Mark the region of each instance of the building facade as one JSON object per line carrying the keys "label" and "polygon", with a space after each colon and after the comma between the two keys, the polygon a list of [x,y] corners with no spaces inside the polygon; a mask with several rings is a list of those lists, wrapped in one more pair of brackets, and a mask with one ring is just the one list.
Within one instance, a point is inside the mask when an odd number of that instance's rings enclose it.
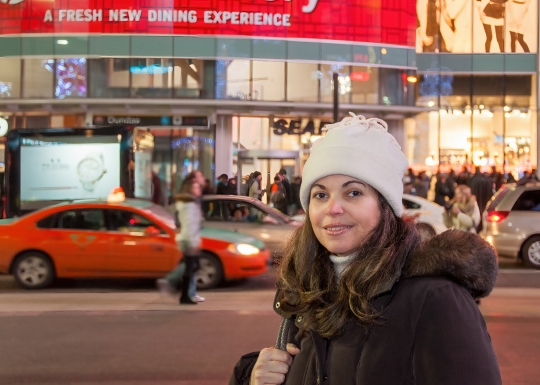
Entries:
{"label": "building facade", "polygon": [[[452,2],[462,6],[452,9],[432,0],[353,0],[338,2],[327,0],[283,0],[152,2],[127,0],[118,4],[57,2],[45,3],[34,0],[5,0],[0,2],[0,115],[11,128],[76,127],[126,123],[148,128],[155,137],[153,169],[163,182],[166,197],[173,195],[188,172],[199,168],[212,183],[218,175],[262,171],[267,184],[280,168],[287,168],[289,176],[298,175],[313,143],[322,134],[320,128],[332,120],[334,86],[338,88],[340,116],[352,111],[370,117],[383,117],[415,169],[458,169],[463,165],[499,166],[518,173],[537,165],[537,84],[538,8],[536,0],[526,1],[527,9],[508,4],[499,18],[500,9],[485,9],[472,0]],[[333,74],[337,73],[338,84],[333,84]]]}

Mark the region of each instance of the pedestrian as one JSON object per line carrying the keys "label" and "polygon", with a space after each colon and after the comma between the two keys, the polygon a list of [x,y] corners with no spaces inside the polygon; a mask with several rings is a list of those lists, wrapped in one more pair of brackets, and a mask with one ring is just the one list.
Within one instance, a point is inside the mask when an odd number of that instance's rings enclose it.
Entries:
{"label": "pedestrian", "polygon": [[284,214],[288,215],[288,214],[292,212],[293,198],[292,190],[291,187],[290,183],[287,178],[287,171],[283,168],[279,169],[279,174],[281,178],[281,182],[285,190],[286,208]]}
{"label": "pedestrian", "polygon": [[481,220],[481,213],[475,196],[471,193],[471,189],[465,185],[458,185],[456,189],[454,198],[446,203],[445,208],[445,212],[443,212],[443,220],[447,228],[451,228],[462,231],[476,233],[479,224]]}
{"label": "pedestrian", "polygon": [[163,205],[163,196],[161,184],[161,180],[158,175],[154,172],[152,172],[151,175],[151,188],[152,196],[151,201],[155,204],[159,205]]}
{"label": "pedestrian", "polygon": [[300,199],[300,189],[302,181],[301,177],[298,176],[294,178],[294,182],[291,185],[291,190],[293,197],[293,210],[292,215],[296,215],[298,213],[302,213],[303,215],[303,210],[301,206]]}
{"label": "pedestrian", "polygon": [[429,179],[426,174],[425,171],[421,171],[416,178],[413,184],[414,188],[416,191],[416,196],[423,197],[421,198],[427,199],[429,188]]}
{"label": "pedestrian", "polygon": [[216,189],[216,194],[224,195],[228,195],[229,194],[229,190],[228,185],[229,178],[227,174],[221,174],[218,178],[218,183]]}
{"label": "pedestrian", "polygon": [[[484,175],[481,171],[480,167],[475,167],[475,173],[469,180],[468,186],[470,187],[472,193],[476,198],[480,212],[481,217],[487,205],[487,202],[492,198],[493,194],[493,184],[490,178]],[[477,232],[480,233],[482,229],[482,223],[481,219],[477,225]]]}
{"label": "pedestrian", "polygon": [[196,275],[199,265],[199,259],[201,242],[200,233],[203,219],[200,204],[200,198],[202,194],[201,184],[196,181],[201,179],[196,173],[192,173],[183,183],[180,193],[175,196],[175,210],[177,222],[182,231],[178,233],[176,241],[183,255],[183,259],[179,265],[164,278],[157,281],[157,285],[161,293],[174,294],[177,289],[181,287],[180,304],[194,304],[202,302],[206,299],[196,294]]}
{"label": "pedestrian", "polygon": [[252,182],[249,188],[249,197],[256,198],[254,199],[262,200],[262,186],[261,188],[262,175],[259,171],[255,171],[252,175]]}
{"label": "pedestrian", "polygon": [[209,179],[205,179],[205,183],[202,191],[202,195],[205,195],[212,194],[212,190],[211,183]]}
{"label": "pedestrian", "polygon": [[468,182],[470,178],[470,174],[466,166],[463,166],[462,171],[459,175],[456,181],[457,185],[468,185]]}
{"label": "pedestrian", "polygon": [[402,218],[402,177],[407,165],[406,157],[382,120],[354,116],[339,123],[326,126],[327,134],[316,142],[304,167],[300,198],[306,213],[305,221],[292,235],[279,268],[274,310],[284,318],[278,337],[278,348],[268,348],[243,356],[237,364],[229,384],[349,385],[358,384],[381,385],[454,385],[500,385],[500,373],[484,320],[473,298],[488,295],[494,285],[497,273],[497,262],[494,250],[478,236],[452,230],[420,243],[420,236],[411,218]]}
{"label": "pedestrian", "polygon": [[232,176],[234,177],[229,178],[227,188],[227,193],[230,195],[238,195],[237,186],[237,181],[236,176]]}
{"label": "pedestrian", "polygon": [[449,199],[453,198],[455,194],[455,189],[457,185],[456,182],[456,178],[455,171],[452,169],[449,174],[446,180],[446,184],[448,189],[449,194],[448,195]]}
{"label": "pedestrian", "polygon": [[287,216],[287,206],[286,191],[279,173],[274,178],[274,182],[271,187],[270,194],[270,202],[273,206],[275,208],[283,213]]}
{"label": "pedestrian", "polygon": [[437,181],[435,185],[435,195],[434,202],[442,206],[445,206],[446,202],[446,198],[450,197],[449,196],[449,191],[448,187],[446,183],[446,178],[443,174],[439,173],[437,175]]}

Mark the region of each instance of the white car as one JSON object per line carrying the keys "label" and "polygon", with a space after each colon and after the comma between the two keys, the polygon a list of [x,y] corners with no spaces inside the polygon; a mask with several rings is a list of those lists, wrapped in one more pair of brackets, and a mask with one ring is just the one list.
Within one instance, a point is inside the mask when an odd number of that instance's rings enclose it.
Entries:
{"label": "white car", "polygon": [[[439,234],[447,230],[448,230],[443,221],[443,216],[444,208],[435,203],[423,198],[407,194],[404,194],[402,200],[406,215],[417,216],[419,222],[428,224]],[[301,214],[292,217],[293,220],[302,222],[305,218],[305,214]]]}
{"label": "white car", "polygon": [[443,222],[444,207],[437,204],[426,199],[412,195],[407,194],[403,194],[402,202],[405,209],[405,213],[409,215],[417,216],[420,223],[426,223],[432,226],[438,235],[448,229]]}

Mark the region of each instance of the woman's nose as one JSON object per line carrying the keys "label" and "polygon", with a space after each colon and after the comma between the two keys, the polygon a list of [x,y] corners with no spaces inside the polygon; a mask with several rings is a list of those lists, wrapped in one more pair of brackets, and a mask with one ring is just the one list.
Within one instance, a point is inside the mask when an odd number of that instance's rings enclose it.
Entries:
{"label": "woman's nose", "polygon": [[328,215],[334,216],[335,215],[339,215],[343,213],[343,208],[340,201],[339,200],[334,198],[330,198],[328,202],[328,205],[326,213]]}

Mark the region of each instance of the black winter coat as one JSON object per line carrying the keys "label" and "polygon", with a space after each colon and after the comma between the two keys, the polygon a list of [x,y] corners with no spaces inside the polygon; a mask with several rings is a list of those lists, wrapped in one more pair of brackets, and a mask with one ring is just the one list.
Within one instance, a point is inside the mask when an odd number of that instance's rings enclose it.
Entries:
{"label": "black winter coat", "polygon": [[[433,238],[410,255],[401,275],[389,291],[382,293],[371,301],[374,306],[384,311],[383,315],[386,321],[383,325],[366,329],[351,319],[340,337],[330,340],[324,339],[311,329],[302,333],[301,328],[305,315],[286,314],[275,308],[281,297],[281,292],[277,293],[274,308],[281,316],[294,318],[294,323],[289,332],[288,341],[300,347],[301,352],[295,358],[284,383],[290,385],[458,385],[500,385],[501,381],[498,365],[483,318],[474,299],[487,296],[493,288],[497,273],[497,256],[493,249],[479,237],[470,233],[450,230]],[[242,357],[235,368],[229,385],[248,385],[251,373],[258,356],[256,351]]]}

